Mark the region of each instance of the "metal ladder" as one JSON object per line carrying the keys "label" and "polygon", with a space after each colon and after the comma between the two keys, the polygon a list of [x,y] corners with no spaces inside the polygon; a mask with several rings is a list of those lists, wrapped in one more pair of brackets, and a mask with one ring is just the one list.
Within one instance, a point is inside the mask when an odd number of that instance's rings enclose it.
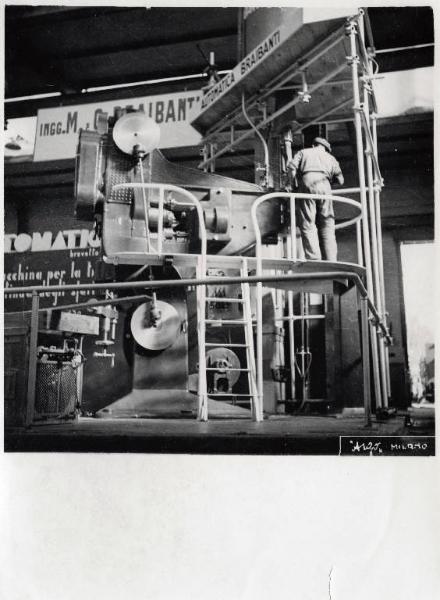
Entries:
{"label": "metal ladder", "polygon": [[[221,297],[211,297],[206,295],[206,286],[202,285],[197,288],[198,340],[199,348],[199,396],[198,419],[204,421],[208,421],[208,396],[214,398],[227,398],[232,396],[249,399],[251,403],[251,416],[254,421],[262,421],[262,409],[260,405],[257,390],[256,366],[253,335],[250,293],[249,283],[241,282],[241,298]],[[248,393],[240,393],[220,392],[208,393],[207,376],[209,372],[218,372],[219,367],[208,367],[206,363],[207,348],[246,348],[246,365],[242,367],[222,367],[223,372],[232,372],[247,373],[248,385]],[[209,342],[206,338],[207,326],[221,326],[224,325],[238,325],[243,327],[244,335],[244,343]],[[239,303],[242,307],[242,318],[236,319],[224,319],[220,318],[206,319],[206,303],[214,301],[218,303]],[[200,255],[197,267],[197,278],[207,277],[206,260]],[[248,278],[248,264],[246,258],[242,258],[240,272],[241,278]],[[220,284],[222,277],[216,277]]]}

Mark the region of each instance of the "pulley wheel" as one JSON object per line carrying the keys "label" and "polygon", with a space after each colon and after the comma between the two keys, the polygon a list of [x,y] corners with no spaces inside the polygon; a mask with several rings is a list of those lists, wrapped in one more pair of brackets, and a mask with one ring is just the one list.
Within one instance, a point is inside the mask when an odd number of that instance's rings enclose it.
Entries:
{"label": "pulley wheel", "polygon": [[152,118],[148,117],[142,112],[127,113],[117,120],[113,129],[113,138],[115,143],[122,152],[132,155],[137,152],[141,152],[147,154],[158,147],[160,139],[160,127]]}
{"label": "pulley wheel", "polygon": [[[219,375],[223,370],[226,367],[237,369],[240,369],[240,361],[237,355],[229,348],[219,347],[209,350],[206,354],[206,364],[210,367],[217,367]],[[231,388],[236,384],[240,376],[240,371],[229,371],[225,369]]]}
{"label": "pulley wheel", "polygon": [[181,319],[177,311],[174,306],[164,301],[158,300],[156,306],[161,315],[156,324],[152,323],[150,315],[151,309],[151,303],[142,303],[134,312],[131,319],[131,330],[134,338],[137,343],[144,348],[150,350],[163,350],[171,346],[178,337],[181,327]]}

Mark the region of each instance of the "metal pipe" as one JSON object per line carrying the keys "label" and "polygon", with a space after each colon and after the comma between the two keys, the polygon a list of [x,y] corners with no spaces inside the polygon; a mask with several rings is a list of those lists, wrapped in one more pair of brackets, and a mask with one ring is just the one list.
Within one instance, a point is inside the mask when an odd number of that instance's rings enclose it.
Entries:
{"label": "metal pipe", "polygon": [[427,47],[434,47],[435,43],[425,43],[423,44],[419,44],[408,46],[383,49],[377,49],[375,50],[375,54],[389,53],[410,50],[419,49]]}
{"label": "metal pipe", "polygon": [[38,339],[39,317],[39,301],[40,299],[38,293],[34,290],[32,293],[32,305],[30,325],[30,335],[29,344],[27,392],[26,399],[26,409],[25,424],[28,428],[32,424],[34,417],[37,370],[37,349]]}
{"label": "metal pipe", "polygon": [[283,317],[280,319],[276,319],[281,321],[285,321],[294,320],[292,321],[300,320],[304,318],[306,320],[316,320],[325,319],[325,315],[312,314],[314,315],[309,315],[302,317],[298,315],[293,315],[292,317],[286,316],[288,317]]}
{"label": "metal pipe", "polygon": [[[289,322],[288,321],[289,339],[290,368],[291,378],[290,376],[291,389],[291,401],[295,400],[296,394],[296,390],[295,383],[296,379],[295,368],[295,342],[294,321],[293,319],[294,315],[293,294],[293,290],[288,290],[287,293]],[[288,258],[294,261],[298,260],[297,259],[296,230],[296,208],[295,195],[291,195],[290,200],[290,233],[288,247]]]}
{"label": "metal pipe", "polygon": [[159,191],[159,198],[158,221],[158,239],[157,243],[158,253],[160,256],[162,253],[163,235],[163,231],[164,197],[164,188],[160,186]]}
{"label": "metal pipe", "polygon": [[362,245],[361,221],[360,220],[356,222],[356,235],[357,257],[358,263],[360,266],[364,266],[363,254]]}
{"label": "metal pipe", "polygon": [[[149,219],[149,215],[148,204],[144,187],[142,187],[142,195],[144,212],[145,232],[148,252],[150,252],[150,240]],[[138,160],[138,167],[140,174],[141,184],[145,183],[144,179],[142,157],[140,156]]]}
{"label": "metal pipe", "polygon": [[380,170],[378,162],[377,157],[374,151],[374,144],[369,127],[368,123],[367,118],[363,109],[360,109],[367,141],[370,149],[369,153],[372,159],[375,171],[375,176],[379,186],[383,186],[383,179]]}
{"label": "metal pipe", "polygon": [[[371,81],[372,72],[371,57],[368,62],[368,67],[370,78],[371,93],[374,100],[373,115],[369,115],[368,128],[369,137],[373,159],[377,167],[378,172],[377,177],[380,178],[377,182],[379,185],[375,187],[374,192],[373,199],[376,218],[376,234],[378,258],[378,285],[379,287],[377,301],[377,305],[379,313],[386,323],[385,310],[385,297],[384,286],[383,263],[382,231],[381,224],[380,193],[383,182],[380,173],[378,158],[377,133],[377,121],[376,117],[377,111],[377,106]],[[384,386],[385,390],[383,396],[384,406],[388,406],[388,400],[391,395],[391,389],[389,365],[389,353],[388,346],[384,344],[383,339],[379,339],[379,347],[382,376],[382,380],[385,380]]]}
{"label": "metal pipe", "polygon": [[[353,281],[362,296],[367,297],[369,308],[376,322],[389,342],[392,342],[388,331],[374,305],[368,297],[368,293],[358,273],[350,271],[330,271],[323,273],[318,272],[284,275],[250,276],[246,278],[238,277],[221,277],[222,284],[238,284],[246,281],[251,284],[259,282],[263,283],[278,282],[287,283],[302,280],[320,280],[347,279]],[[151,281],[91,284],[74,284],[62,286],[50,286],[52,291],[70,290],[111,289],[124,289],[137,288],[154,289],[187,287],[188,288],[200,286],[215,285],[219,283],[219,278],[212,278],[194,279],[166,280]],[[28,286],[19,288],[12,288],[4,290],[4,294],[13,293],[45,292],[48,288],[44,286]]]}
{"label": "metal pipe", "polygon": [[[348,30],[350,41],[351,56],[349,57],[351,64],[353,88],[354,110],[357,155],[362,213],[363,246],[367,283],[367,289],[374,293],[373,287],[370,236],[369,232],[367,198],[365,184],[365,173],[361,113],[363,114],[363,110],[360,105],[360,98],[358,80],[359,75],[358,70],[358,63],[359,59],[357,55],[356,42],[356,27],[352,24]],[[380,405],[381,395],[379,381],[379,369],[377,351],[377,339],[375,331],[371,330],[370,333],[372,352],[376,402]]]}
{"label": "metal pipe", "polygon": [[[367,153],[366,158],[369,203],[369,210],[371,238],[372,262],[372,272],[374,288],[372,291],[374,300],[379,313],[382,314],[381,305],[381,299],[378,266],[379,261],[377,247],[377,233],[376,218],[374,198],[373,174],[371,154]],[[383,349],[383,341],[380,337],[377,341],[378,351],[379,373],[375,375],[375,382],[376,392],[380,392],[380,400],[376,396],[378,406],[385,406],[387,394],[386,391],[386,382],[385,367]],[[368,125],[367,114],[369,115],[369,104],[368,91],[364,86],[364,96],[365,120]],[[373,364],[375,360],[373,356]]]}
{"label": "metal pipe", "polygon": [[[269,179],[269,152],[267,143],[264,137],[251,120],[248,115],[245,104],[245,96],[242,92],[242,110],[244,117],[261,141],[263,146],[264,155],[265,173],[265,180],[268,181]],[[235,142],[231,141],[232,145]]]}
{"label": "metal pipe", "polygon": [[370,368],[369,345],[369,334],[368,311],[367,301],[365,297],[361,297],[360,301],[361,311],[361,336],[363,375],[363,387],[364,405],[366,426],[371,426],[371,401],[370,378]]}
{"label": "metal pipe", "polygon": [[[142,295],[132,296],[121,298],[101,300],[90,302],[84,302],[76,304],[74,303],[66,305],[60,305],[55,307],[45,308],[39,308],[39,313],[48,312],[68,310],[73,310],[81,308],[92,308],[96,306],[112,304],[121,304],[121,303],[137,301],[142,299],[151,300],[152,297],[144,294]],[[24,314],[33,312],[30,310],[25,311],[20,311]]]}
{"label": "metal pipe", "polygon": [[351,54],[350,58],[351,62],[352,77],[354,104],[354,114],[356,137],[356,144],[360,192],[362,211],[362,222],[363,244],[368,289],[372,290],[371,258],[370,251],[370,240],[368,224],[368,218],[367,201],[365,185],[365,176],[363,146],[362,127],[360,113],[360,102],[358,82],[358,69],[356,49],[356,31],[354,26],[352,25],[349,32],[350,38]]}
{"label": "metal pipe", "polygon": [[[219,282],[219,277],[206,277],[197,279],[155,280],[151,280],[127,282],[97,283],[56,285],[50,287],[51,291],[93,290],[134,289],[140,288],[145,289],[154,289],[178,287],[188,287],[206,285],[214,285]],[[295,273],[287,275],[272,275],[251,276],[244,278],[233,276],[220,277],[222,284],[231,284],[240,283],[243,281],[250,281],[248,283],[286,281],[293,281],[311,279],[330,279],[334,276],[335,278],[352,279],[356,278],[361,289],[362,295],[367,295],[367,291],[358,274],[352,271],[335,270],[337,271],[327,271],[323,273],[316,272],[308,273]],[[16,293],[27,293],[31,294],[34,291],[38,293],[47,291],[49,287],[42,285],[37,286],[27,286],[5,289],[3,294]]]}
{"label": "metal pipe", "polygon": [[257,223],[257,228],[254,227],[256,242],[255,246],[256,256],[256,273],[258,280],[256,286],[256,359],[257,381],[257,389],[258,403],[261,407],[263,403],[263,336],[262,329],[263,325],[262,320],[262,278],[261,233]]}
{"label": "metal pipe", "polygon": [[[369,99],[369,85],[364,81],[364,124],[366,128],[370,145],[370,153],[367,153],[367,161],[370,211],[372,244],[373,270],[375,292],[374,296],[377,309],[379,314],[383,317],[384,313],[383,306],[384,295],[381,275],[382,247],[381,242],[379,247],[379,234],[381,238],[381,227],[379,193],[379,189],[373,185],[372,158],[377,165],[378,172],[380,176],[377,154],[377,132],[371,132],[372,120],[375,125],[375,118],[370,120]],[[388,406],[388,401],[389,377],[385,346],[383,338],[379,336],[378,342],[382,403],[383,406]],[[368,70],[371,75],[371,64],[369,61],[368,66]],[[378,108],[373,107],[375,111]]]}
{"label": "metal pipe", "polygon": [[[290,371],[291,401],[295,400],[296,395],[295,380],[296,380],[295,373],[295,344],[294,319],[293,290],[287,290],[288,329],[289,333],[289,347]],[[287,241],[287,258],[291,260],[293,259],[293,251],[296,251],[296,225],[295,214],[291,214],[290,235]],[[290,212],[294,211],[294,205],[290,204]],[[292,237],[295,236],[295,243],[292,242]]]}
{"label": "metal pipe", "polygon": [[[374,154],[373,143],[371,135],[369,116],[370,112],[369,105],[369,95],[370,91],[374,111],[377,111],[377,104],[370,83],[366,80],[371,74],[370,61],[364,43],[364,18],[362,14],[358,26],[359,34],[358,39],[359,47],[363,56],[363,96],[364,102],[361,114],[364,127],[365,136],[369,146],[369,151],[365,150],[368,188],[368,202],[370,225],[372,264],[372,277],[373,287],[371,291],[377,306],[379,296],[378,263],[376,229],[376,218],[374,200],[373,163],[375,168],[377,183],[382,184],[382,179],[377,159]],[[384,369],[383,341],[378,334],[378,330],[370,329],[371,336],[373,371],[373,376],[376,402],[376,406],[382,407],[386,401],[386,379]]]}
{"label": "metal pipe", "polygon": [[[198,164],[198,168],[203,168],[205,165],[218,158],[230,150],[234,146],[241,142],[252,134],[254,130],[248,130],[239,137],[232,143],[230,143],[225,146],[214,155]],[[300,97],[296,97],[278,110],[273,113],[259,124],[255,126],[258,129],[265,127],[276,118],[300,102]],[[325,82],[329,80],[347,67],[343,64],[331,71],[318,82],[310,87],[309,91],[311,93],[320,87]]]}
{"label": "metal pipe", "polygon": [[[381,316],[386,325],[386,309],[385,290],[384,277],[383,254],[382,229],[381,220],[380,189],[375,188],[374,198],[377,218],[377,235],[379,262],[379,272],[380,290],[382,311]],[[389,350],[388,345],[385,345],[384,351],[385,357],[385,367],[387,394],[386,393],[387,403],[391,395],[390,367],[389,364]],[[378,153],[377,134],[377,117],[374,113],[371,118],[372,124],[372,132],[374,153],[377,158]]]}
{"label": "metal pipe", "polygon": [[[206,350],[205,346],[206,342],[206,288],[204,284],[197,288],[197,309],[198,321],[197,325],[198,337],[198,361],[199,365],[198,382],[198,420],[203,421],[208,421],[207,391],[206,374]],[[196,271],[200,279],[206,277],[206,256],[200,255]]]}

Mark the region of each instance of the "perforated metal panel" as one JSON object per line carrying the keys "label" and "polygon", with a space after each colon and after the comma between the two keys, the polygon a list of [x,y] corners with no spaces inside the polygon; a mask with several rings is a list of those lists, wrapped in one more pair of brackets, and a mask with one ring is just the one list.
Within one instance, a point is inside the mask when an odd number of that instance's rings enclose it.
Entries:
{"label": "perforated metal panel", "polygon": [[107,193],[110,193],[108,200],[112,202],[127,204],[131,204],[133,197],[133,190],[127,188],[125,189],[113,190],[113,186],[117,184],[130,182],[129,173],[134,166],[134,162],[132,158],[121,153],[113,144],[109,144],[109,153],[106,172],[106,187]]}
{"label": "perforated metal panel", "polygon": [[37,363],[37,373],[35,403],[35,417],[62,417],[74,414],[78,399],[78,382],[79,368],[73,368],[70,362],[58,363],[54,361]]}

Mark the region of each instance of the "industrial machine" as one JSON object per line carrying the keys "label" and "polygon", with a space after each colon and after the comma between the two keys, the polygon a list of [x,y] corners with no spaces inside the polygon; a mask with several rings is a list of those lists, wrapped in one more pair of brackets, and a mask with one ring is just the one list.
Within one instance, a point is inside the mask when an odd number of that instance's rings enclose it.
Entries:
{"label": "industrial machine", "polygon": [[[223,277],[244,275],[242,260],[234,260],[229,267],[223,256],[243,256],[255,243],[255,235],[249,218],[252,205],[264,191],[257,185],[193,169],[184,168],[168,162],[156,148],[160,133],[158,125],[141,112],[127,112],[108,119],[102,116],[98,131],[84,131],[80,134],[76,188],[76,213],[79,218],[94,220],[96,234],[102,236],[102,251],[105,264],[114,266],[110,274],[114,281],[192,279],[196,277],[197,259],[201,252],[217,259],[205,265],[204,276],[219,279],[219,283],[206,287],[206,362],[207,384],[211,398],[221,396],[237,406],[249,406],[252,386],[249,364],[254,360],[250,355],[253,335],[249,328],[252,318],[252,303],[249,295],[247,302],[241,284],[222,285]],[[197,292],[180,287],[154,291],[150,300],[139,304],[128,316],[125,326],[131,343],[126,343],[127,359],[132,366],[133,390],[129,395],[98,412],[97,416],[117,416],[153,414],[180,414],[196,410],[196,397],[191,392],[198,387],[197,308]],[[283,207],[274,202],[266,205],[259,218],[264,239],[272,239],[284,226]]]}
{"label": "industrial machine", "polygon": [[[141,112],[119,112],[109,119],[102,114],[96,131],[81,131],[79,143],[76,186],[76,213],[79,218],[93,220],[96,234],[102,238],[103,261],[113,269],[107,281],[132,283],[148,281],[152,297],[128,310],[126,356],[132,367],[132,392],[98,412],[97,416],[117,416],[198,413],[199,418],[207,419],[209,404],[218,407],[221,400],[248,410],[259,421],[263,414],[310,409],[311,404],[325,411],[344,403],[361,404],[361,333],[358,326],[359,288],[352,283],[357,280],[372,288],[373,275],[376,298],[382,301],[380,262],[377,257],[378,213],[367,219],[366,184],[373,204],[382,184],[370,121],[370,104],[375,111],[372,60],[366,49],[364,11],[352,18],[315,22],[305,10],[279,9],[271,31],[244,57],[234,70],[222,79],[213,76],[204,90],[200,114],[192,124],[203,133],[205,143],[200,171],[169,163],[158,149],[160,126]],[[347,191],[361,194],[360,203],[333,195],[342,211],[339,228],[356,224],[359,265],[304,261],[296,235],[295,198],[301,196],[288,179],[285,165],[303,139],[299,134],[331,113],[342,115],[350,103],[355,103],[356,133],[361,144],[360,187]],[[216,159],[254,134],[257,185],[220,176],[214,172]],[[371,331],[376,402],[379,407],[389,396],[385,346],[386,328],[378,312],[375,327],[382,326],[381,336]],[[294,84],[293,100],[279,100],[287,81]],[[362,64],[364,101],[360,106],[358,64]],[[305,277],[297,283],[283,281],[287,275],[298,274],[298,268]],[[366,183],[362,147],[363,139],[369,151]],[[229,141],[220,148],[213,141],[223,140],[230,129]],[[351,79],[336,79],[345,71],[351,74]],[[317,113],[328,103],[333,104],[321,116]],[[366,361],[365,323],[363,357]],[[271,284],[261,280],[271,274]],[[347,207],[355,210],[347,218]],[[254,275],[255,288],[248,283]],[[364,387],[368,384],[364,366]]]}
{"label": "industrial machine", "polygon": [[[367,49],[366,19],[363,10],[351,18],[339,17],[325,21],[303,9],[281,9],[274,26],[223,80],[212,76],[201,101],[201,112],[192,124],[204,135],[203,159],[197,170],[169,162],[159,150],[160,126],[143,113],[118,110],[111,116],[100,113],[96,130],[80,131],[75,184],[76,217],[94,223],[95,235],[101,239],[102,264],[92,289],[106,296],[89,306],[101,317],[102,333],[94,357],[114,360],[113,346],[116,323],[122,321],[125,358],[131,369],[131,391],[97,412],[96,417],[196,416],[205,421],[209,415],[250,416],[257,421],[270,414],[320,410],[324,412],[362,406],[369,421],[372,396],[377,407],[386,407],[390,393],[388,366],[389,333],[386,325],[381,252],[380,193],[383,182],[378,165],[373,56]],[[296,224],[296,199],[311,196],[296,190],[285,168],[293,153],[304,144],[303,133],[314,127],[325,134],[329,114],[342,119],[354,107],[359,186],[313,198],[334,200],[338,229],[353,227],[357,262],[305,261]],[[256,184],[215,174],[215,161],[248,139],[253,139]],[[370,352],[375,392],[370,393]],[[36,299],[33,310],[36,321],[38,303]],[[346,197],[359,194],[359,201]]]}

